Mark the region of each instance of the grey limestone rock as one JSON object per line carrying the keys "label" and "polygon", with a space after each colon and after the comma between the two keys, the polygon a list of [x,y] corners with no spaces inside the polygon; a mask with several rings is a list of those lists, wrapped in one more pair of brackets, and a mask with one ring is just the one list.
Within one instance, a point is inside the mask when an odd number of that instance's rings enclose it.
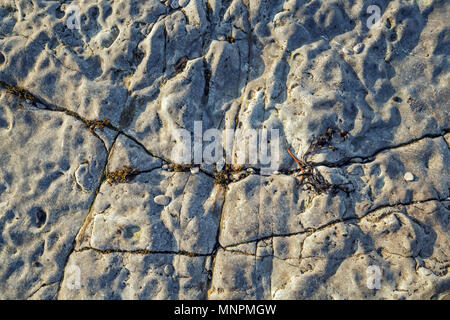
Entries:
{"label": "grey limestone rock", "polygon": [[6,151],[1,153],[0,184],[0,260],[2,261],[0,269],[0,299],[25,299],[29,297],[41,287],[49,285],[47,289],[40,289],[41,295],[48,297],[43,291],[54,290],[51,284],[58,283],[62,278],[65,264],[73,247],[73,242],[88,212],[101,178],[107,155],[101,140],[92,135],[82,122],[62,113],[57,113],[29,108],[13,96],[2,91],[0,98],[0,117],[2,124],[0,131],[0,149]]}
{"label": "grey limestone rock", "polygon": [[[449,295],[449,166],[450,160],[449,1],[427,1],[249,0],[131,0],[33,1],[3,1],[0,7],[0,299],[439,299]],[[211,163],[179,163],[178,145],[197,141],[194,132],[200,121],[202,134],[211,129],[236,131],[278,129],[279,140],[270,135],[270,152],[279,148],[279,166],[266,176],[263,161],[236,163],[240,146],[262,147],[245,136],[222,144],[234,163],[219,157]],[[368,13],[369,5],[379,6],[379,18]],[[191,135],[184,142],[179,132]]]}

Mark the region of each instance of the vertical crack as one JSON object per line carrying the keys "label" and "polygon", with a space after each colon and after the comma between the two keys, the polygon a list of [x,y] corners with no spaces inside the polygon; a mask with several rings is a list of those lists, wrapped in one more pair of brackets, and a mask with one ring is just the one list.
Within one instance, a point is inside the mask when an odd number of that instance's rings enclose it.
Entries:
{"label": "vertical crack", "polygon": [[70,251],[66,258],[64,265],[61,278],[59,282],[56,298],[59,301],[60,292],[62,287],[62,283],[64,279],[65,273],[70,257],[75,250],[78,242],[83,235],[92,217],[93,207],[102,185],[106,180],[106,170],[108,163],[116,142],[119,135],[116,135],[114,140],[108,153],[107,150],[107,155],[98,186],[94,194],[93,199],[89,207],[87,215],[80,229],[77,234],[73,239]]}
{"label": "vertical crack", "polygon": [[224,196],[220,215],[219,222],[216,234],[216,240],[215,245],[211,254],[211,269],[209,273],[208,271],[208,276],[206,298],[209,299],[210,292],[212,288],[213,275],[216,261],[216,257],[219,249],[222,248],[219,241],[222,228],[222,222],[224,215],[224,208],[226,200],[227,192],[228,191],[226,186],[220,186],[220,188],[223,188],[224,194]]}

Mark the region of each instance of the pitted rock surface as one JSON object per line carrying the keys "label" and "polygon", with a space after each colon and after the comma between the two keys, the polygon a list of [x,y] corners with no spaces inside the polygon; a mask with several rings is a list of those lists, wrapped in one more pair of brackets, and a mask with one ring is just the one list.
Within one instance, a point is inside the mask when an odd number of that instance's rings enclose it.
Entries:
{"label": "pitted rock surface", "polygon": [[[449,212],[450,122],[449,52],[450,2],[438,0],[421,1],[221,0],[137,1],[84,0],[76,2],[4,0],[0,10],[0,299],[435,299],[450,294]],[[270,175],[261,175],[261,162],[231,169],[223,163],[180,166],[174,157],[178,129],[194,133],[195,121],[201,121],[203,129],[279,129],[280,167]],[[68,28],[68,8],[74,3],[80,10],[80,28]],[[380,8],[380,22],[369,29],[369,4]],[[309,169],[304,175],[286,148]],[[248,140],[234,140],[231,145],[233,160],[238,147]]]}

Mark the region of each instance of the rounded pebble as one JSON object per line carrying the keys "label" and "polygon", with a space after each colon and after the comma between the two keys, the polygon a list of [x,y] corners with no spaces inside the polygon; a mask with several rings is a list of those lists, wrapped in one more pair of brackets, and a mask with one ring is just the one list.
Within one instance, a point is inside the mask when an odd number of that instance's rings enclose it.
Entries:
{"label": "rounded pebble", "polygon": [[154,202],[159,205],[164,206],[168,205],[170,202],[170,198],[166,196],[162,195],[159,195],[154,198]]}
{"label": "rounded pebble", "polygon": [[415,177],[414,176],[411,172],[406,172],[404,176],[404,179],[409,182],[414,181]]}
{"label": "rounded pebble", "polygon": [[251,174],[255,173],[255,170],[252,168],[248,168],[247,171],[249,173],[253,173]]}
{"label": "rounded pebble", "polygon": [[225,165],[225,162],[224,161],[220,161],[216,163],[216,170],[217,172],[221,172]]}
{"label": "rounded pebble", "polygon": [[192,167],[190,170],[192,174],[197,174],[199,172],[199,168],[197,167]]}

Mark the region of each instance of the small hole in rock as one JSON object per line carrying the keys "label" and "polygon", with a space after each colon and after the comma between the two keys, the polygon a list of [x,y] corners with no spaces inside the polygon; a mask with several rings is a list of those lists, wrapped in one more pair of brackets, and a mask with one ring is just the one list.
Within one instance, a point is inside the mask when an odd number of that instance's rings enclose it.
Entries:
{"label": "small hole in rock", "polygon": [[38,207],[33,207],[35,208],[32,208],[29,214],[33,224],[34,224],[35,227],[39,228],[43,226],[45,224],[47,216],[45,212],[42,208]]}
{"label": "small hole in rock", "polygon": [[59,7],[55,10],[55,14],[58,19],[60,19],[64,17],[65,15],[65,13],[62,9],[61,11],[61,7]]}
{"label": "small hole in rock", "polygon": [[46,213],[41,209],[36,212],[36,224],[39,228],[40,227],[45,223],[46,219]]}

